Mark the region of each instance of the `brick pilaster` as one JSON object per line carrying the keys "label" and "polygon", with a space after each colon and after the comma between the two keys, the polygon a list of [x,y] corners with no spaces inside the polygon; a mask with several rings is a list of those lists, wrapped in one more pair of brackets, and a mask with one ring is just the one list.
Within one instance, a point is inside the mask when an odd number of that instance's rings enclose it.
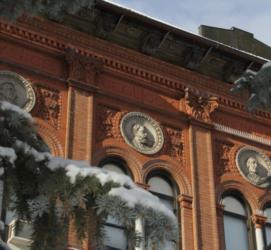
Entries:
{"label": "brick pilaster", "polygon": [[214,176],[213,158],[211,133],[212,127],[211,125],[192,120],[190,127],[190,136],[191,146],[190,150],[191,154],[192,173],[193,181],[192,185],[193,189],[193,201],[194,199],[193,207],[194,229],[195,227],[194,234],[194,250],[219,250],[219,241],[216,205],[216,198]]}
{"label": "brick pilaster", "polygon": [[180,247],[180,249],[187,250],[194,250],[193,231],[193,222],[192,205],[193,199],[191,196],[185,195],[180,195],[178,200],[179,202],[180,211],[181,223],[181,243],[182,247]]}

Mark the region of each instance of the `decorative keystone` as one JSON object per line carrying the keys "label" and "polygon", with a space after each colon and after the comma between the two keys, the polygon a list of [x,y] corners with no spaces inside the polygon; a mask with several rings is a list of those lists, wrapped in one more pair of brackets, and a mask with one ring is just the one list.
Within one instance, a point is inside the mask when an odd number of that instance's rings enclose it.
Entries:
{"label": "decorative keystone", "polygon": [[211,115],[218,107],[218,101],[217,97],[213,97],[205,94],[205,95],[200,94],[198,91],[194,91],[194,93],[188,88],[185,89],[184,104],[186,113],[195,119],[209,123],[211,122]]}

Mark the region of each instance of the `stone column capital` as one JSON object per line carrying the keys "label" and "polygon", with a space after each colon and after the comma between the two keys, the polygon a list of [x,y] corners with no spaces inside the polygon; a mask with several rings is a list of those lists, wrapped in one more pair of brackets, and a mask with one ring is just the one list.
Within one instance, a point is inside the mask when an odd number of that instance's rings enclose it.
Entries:
{"label": "stone column capital", "polygon": [[192,209],[193,197],[190,197],[192,196],[181,194],[183,195],[179,195],[178,198],[178,202],[180,203],[180,207],[183,208],[185,208]]}
{"label": "stone column capital", "polygon": [[251,216],[252,221],[254,224],[256,228],[262,228],[265,224],[267,219],[268,218],[262,215],[256,214],[255,214]]}

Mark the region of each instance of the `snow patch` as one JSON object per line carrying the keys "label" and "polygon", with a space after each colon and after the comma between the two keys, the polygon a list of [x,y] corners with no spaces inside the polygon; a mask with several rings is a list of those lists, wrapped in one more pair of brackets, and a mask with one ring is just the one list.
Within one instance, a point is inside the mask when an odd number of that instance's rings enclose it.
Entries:
{"label": "snow patch", "polygon": [[130,177],[122,174],[117,173],[112,171],[90,166],[87,162],[83,161],[66,160],[61,158],[52,158],[48,163],[47,167],[53,171],[59,168],[63,168],[66,170],[66,174],[70,179],[70,183],[75,183],[77,176],[85,177],[90,176],[94,176],[99,179],[101,185],[105,185],[107,183],[112,182],[116,183],[120,185],[120,187],[111,189],[108,195],[117,196],[126,202],[128,206],[134,208],[138,204],[144,207],[150,208],[157,211],[157,210],[161,212],[176,222],[176,218],[172,211],[165,206],[159,199],[159,198],[153,195],[149,192],[139,187],[134,183]]}
{"label": "snow patch", "polygon": [[30,155],[37,161],[35,162],[40,162],[48,159],[48,160],[52,158],[52,155],[50,153],[46,152],[39,152],[32,147],[30,145],[19,140],[16,140],[14,145],[16,150],[23,150],[25,155]]}
{"label": "snow patch", "polygon": [[150,208],[154,210],[159,211],[166,215],[175,221],[177,219],[176,218],[172,211],[165,206],[159,199],[159,198],[155,196],[141,188],[137,187],[133,187],[132,189],[128,189],[124,187],[120,187],[116,188],[112,188],[109,193],[109,195],[116,196],[120,197],[121,198],[126,201],[127,205],[132,208],[139,204],[144,207]]}
{"label": "snow patch", "polygon": [[13,148],[4,147],[0,146],[0,157],[8,159],[8,161],[12,164],[13,164],[17,157],[17,156]]}
{"label": "snow patch", "polygon": [[17,113],[25,118],[30,121],[33,121],[33,119],[30,114],[25,111],[17,106],[5,101],[0,101],[0,110],[5,111],[13,111]]}

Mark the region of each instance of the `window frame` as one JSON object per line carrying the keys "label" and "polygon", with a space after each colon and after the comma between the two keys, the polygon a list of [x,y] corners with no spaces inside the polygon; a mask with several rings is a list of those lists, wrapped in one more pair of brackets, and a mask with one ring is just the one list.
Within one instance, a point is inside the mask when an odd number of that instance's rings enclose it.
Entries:
{"label": "window frame", "polygon": [[[101,169],[102,168],[107,164],[112,164],[119,168],[123,173],[124,174],[128,176],[133,180],[133,176],[132,173],[127,165],[126,161],[121,158],[118,156],[110,156],[101,160],[98,165]],[[124,227],[120,225],[108,222],[105,222],[104,225],[108,227],[120,229],[121,230],[125,233],[125,227]],[[105,245],[105,249],[108,250],[120,250],[117,248],[113,248],[115,247]],[[126,249],[124,250],[129,250],[129,245],[128,238],[126,244]]]}
{"label": "window frame", "polygon": [[226,192],[222,195],[222,197],[220,203],[223,204],[222,202],[226,197],[230,196],[234,198],[241,203],[246,213],[246,215],[237,214],[229,211],[224,210],[223,213],[223,232],[224,246],[226,250],[225,228],[224,227],[224,215],[227,215],[232,217],[235,218],[243,220],[246,227],[248,242],[248,250],[255,250],[256,248],[256,244],[255,227],[252,221],[251,217],[252,213],[250,208],[244,197],[240,192],[234,190],[230,190]]}
{"label": "window frame", "polygon": [[111,156],[103,159],[99,162],[98,167],[103,168],[104,165],[109,164],[113,164],[120,168],[124,174],[128,176],[133,180],[135,180],[134,179],[133,175],[128,166],[125,160],[124,161],[121,157],[115,156]]}
{"label": "window frame", "polygon": [[[180,206],[179,208],[177,198],[180,194],[180,191],[178,186],[176,182],[170,173],[169,173],[163,169],[156,169],[154,170],[153,170],[149,173],[148,174],[145,180],[145,184],[149,185],[149,180],[154,177],[158,177],[161,178],[168,183],[171,188],[173,192],[173,196],[171,196],[154,191],[150,190],[148,191],[159,198],[172,202],[173,212],[177,218],[179,224],[181,225]],[[178,250],[182,249],[182,235],[180,232],[179,240],[179,244],[176,244],[176,250]]]}
{"label": "window frame", "polygon": [[175,181],[171,176],[170,174],[165,171],[160,169],[157,169],[152,171],[147,175],[146,182],[147,186],[148,184],[150,179],[154,177],[158,177],[163,179],[163,180],[167,182],[172,189],[173,193],[173,197],[165,194],[159,193],[155,191],[149,190],[149,192],[158,197],[172,202],[173,208],[173,212],[177,217],[180,222],[179,213],[179,208],[177,200],[178,195],[180,194],[179,189]]}
{"label": "window frame", "polygon": [[[266,247],[268,246],[267,242],[266,227],[269,227],[271,230],[271,221],[269,222],[267,221],[269,220],[267,220],[264,225],[263,230],[264,246]],[[263,209],[263,214],[265,210],[269,208],[271,209],[271,204],[269,203],[265,205]],[[271,244],[271,240],[270,243],[268,244]]]}

